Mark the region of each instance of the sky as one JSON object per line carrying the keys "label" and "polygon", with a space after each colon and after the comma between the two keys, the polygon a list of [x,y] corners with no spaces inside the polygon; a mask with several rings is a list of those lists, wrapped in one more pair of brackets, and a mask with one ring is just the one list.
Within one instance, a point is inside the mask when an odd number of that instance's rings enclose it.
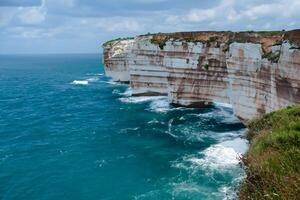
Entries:
{"label": "sky", "polygon": [[163,32],[188,31],[223,30],[241,31],[246,30],[288,30],[300,28],[300,0],[182,0],[0,0],[0,54],[25,54],[48,53],[98,53],[102,51],[101,46],[103,42],[114,38],[132,36],[148,33]]}

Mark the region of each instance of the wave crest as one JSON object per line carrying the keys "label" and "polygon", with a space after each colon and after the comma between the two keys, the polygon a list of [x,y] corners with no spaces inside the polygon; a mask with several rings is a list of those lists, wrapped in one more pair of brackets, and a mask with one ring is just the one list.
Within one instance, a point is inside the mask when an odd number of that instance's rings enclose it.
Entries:
{"label": "wave crest", "polygon": [[88,80],[73,80],[75,81],[71,82],[71,84],[78,85],[88,85],[89,84]]}

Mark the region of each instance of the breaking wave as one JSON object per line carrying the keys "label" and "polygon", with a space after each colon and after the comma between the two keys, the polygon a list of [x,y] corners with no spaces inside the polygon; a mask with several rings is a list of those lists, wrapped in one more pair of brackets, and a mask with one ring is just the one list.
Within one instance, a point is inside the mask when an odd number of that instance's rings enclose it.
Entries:
{"label": "breaking wave", "polygon": [[[211,146],[202,151],[201,151],[196,154],[183,156],[182,158],[172,162],[172,167],[180,170],[184,170],[187,174],[191,174],[192,176],[196,176],[203,173],[210,178],[205,180],[209,182],[211,181],[220,184],[218,189],[219,193],[215,195],[221,195],[220,199],[236,199],[236,195],[235,188],[244,177],[244,173],[240,166],[240,158],[246,151],[248,147],[248,144],[246,140],[240,138],[236,138],[236,139],[223,142]],[[214,177],[224,176],[225,173],[228,176],[233,177],[233,180],[231,184],[226,184],[219,180]],[[203,186],[198,185],[200,193],[203,193]],[[194,178],[189,178],[192,180]]]}
{"label": "breaking wave", "polygon": [[158,99],[161,97],[145,96],[133,97],[129,96],[131,97],[125,97],[119,98],[120,101],[124,103],[143,103],[153,101]]}
{"label": "breaking wave", "polygon": [[91,82],[95,82],[99,81],[99,77],[92,77],[87,79],[86,80],[86,81]]}
{"label": "breaking wave", "polygon": [[[244,152],[240,152],[238,148],[236,148],[240,145],[242,145],[242,149],[243,148],[247,147],[246,142],[241,139],[236,139],[236,140],[228,142],[224,142],[219,144],[213,145],[202,152],[199,154],[204,156],[202,158],[194,157],[190,158],[186,158],[186,161],[190,162],[194,167],[199,167],[206,170],[224,170],[230,168],[235,165],[239,165],[240,161],[239,159]],[[234,143],[237,141],[238,145]]]}
{"label": "breaking wave", "polygon": [[75,81],[71,82],[71,84],[78,85],[88,85],[89,84],[88,80],[73,80]]}
{"label": "breaking wave", "polygon": [[182,159],[175,161],[173,167],[188,169],[202,169],[211,171],[218,170],[224,170],[231,167],[236,166],[240,163],[240,158],[246,151],[248,147],[247,140],[240,138],[235,139],[226,141],[213,145],[202,151],[197,154],[193,155],[184,156]]}
{"label": "breaking wave", "polygon": [[168,112],[166,111],[170,110],[170,105],[167,97],[163,97],[156,99],[150,103],[150,109],[148,110],[160,113]]}
{"label": "breaking wave", "polygon": [[[124,104],[145,104],[145,110],[158,114],[156,118],[151,118],[146,122],[149,130],[154,131],[161,130],[159,134],[163,134],[181,146],[187,147],[195,150],[183,154],[173,160],[168,161],[173,170],[180,170],[177,175],[167,180],[162,190],[166,192],[174,198],[199,199],[236,199],[235,187],[245,175],[240,165],[240,158],[246,151],[248,147],[247,140],[240,138],[245,134],[245,129],[238,119],[233,115],[232,106],[228,104],[218,103],[214,103],[214,106],[209,108],[199,108],[173,107],[166,96],[131,96],[133,91],[129,88],[124,92],[120,89],[114,89],[112,93],[120,95],[117,99]],[[153,198],[162,191],[159,189],[144,194],[135,196],[135,199],[143,199],[149,197]],[[127,129],[122,130],[123,133],[143,134],[140,129]],[[216,185],[215,189],[212,193],[210,185]]]}

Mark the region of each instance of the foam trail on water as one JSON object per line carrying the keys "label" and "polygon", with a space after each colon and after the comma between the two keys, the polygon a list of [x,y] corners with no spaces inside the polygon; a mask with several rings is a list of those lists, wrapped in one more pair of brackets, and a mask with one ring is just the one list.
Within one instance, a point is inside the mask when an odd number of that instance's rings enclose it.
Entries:
{"label": "foam trail on water", "polygon": [[128,97],[132,95],[132,90],[133,89],[129,88],[123,93],[121,93],[122,95]]}
{"label": "foam trail on water", "polygon": [[73,80],[75,81],[71,82],[71,84],[78,85],[88,85],[89,84],[88,80]]}
{"label": "foam trail on water", "polygon": [[142,103],[149,102],[163,98],[164,98],[166,97],[156,96],[142,96],[136,97],[128,96],[130,97],[125,97],[119,98],[120,101],[124,103]]}
{"label": "foam trail on water", "polygon": [[88,73],[85,75],[90,76],[103,76],[105,74],[101,73]]}
{"label": "foam trail on water", "polygon": [[86,80],[86,81],[91,82],[97,82],[99,79],[99,77],[92,77],[87,79]]}

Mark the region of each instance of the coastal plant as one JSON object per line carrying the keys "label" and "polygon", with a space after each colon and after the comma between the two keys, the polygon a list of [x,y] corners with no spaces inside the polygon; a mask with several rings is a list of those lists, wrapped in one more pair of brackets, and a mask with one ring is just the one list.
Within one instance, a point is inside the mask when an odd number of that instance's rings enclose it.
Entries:
{"label": "coastal plant", "polygon": [[280,50],[276,50],[278,51],[272,52],[272,51],[264,53],[262,56],[262,59],[267,59],[273,63],[278,63],[280,56],[281,53]]}
{"label": "coastal plant", "polygon": [[209,65],[207,64],[206,63],[203,67],[207,70],[209,69]]}
{"label": "coastal plant", "polygon": [[262,200],[265,199],[285,199],[294,200],[299,199],[300,189],[300,106],[298,105],[293,107],[289,107],[285,109],[268,114],[261,118],[253,121],[249,123],[249,131],[247,136],[250,142],[250,147],[248,152],[242,159],[246,167],[245,169],[247,177],[242,184],[240,189],[239,196],[241,200],[252,199]]}
{"label": "coastal plant", "polygon": [[166,44],[166,39],[164,38],[157,38],[153,37],[150,41],[153,45],[154,44],[158,45],[161,50],[163,50],[163,49]]}
{"label": "coastal plant", "polygon": [[229,51],[230,45],[235,42],[233,38],[229,38],[226,42],[225,45],[226,45],[224,49],[223,50],[224,53],[228,51]]}
{"label": "coastal plant", "polygon": [[280,30],[282,31],[260,31],[256,32],[264,36],[273,36],[280,35],[284,34],[285,30]]}

